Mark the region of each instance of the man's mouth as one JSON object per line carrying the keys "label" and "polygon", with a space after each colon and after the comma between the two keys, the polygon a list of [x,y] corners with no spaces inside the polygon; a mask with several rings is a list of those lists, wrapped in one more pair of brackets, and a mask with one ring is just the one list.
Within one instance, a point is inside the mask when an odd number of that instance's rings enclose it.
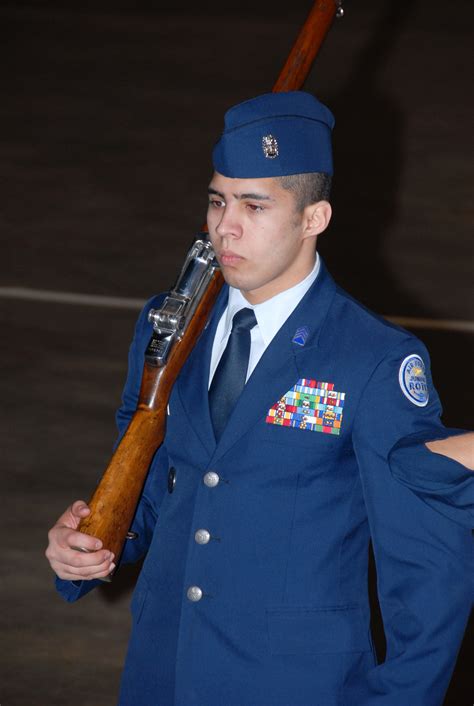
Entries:
{"label": "man's mouth", "polygon": [[235,265],[239,262],[243,260],[243,258],[234,252],[229,250],[226,250],[219,253],[218,259],[222,266],[230,266]]}

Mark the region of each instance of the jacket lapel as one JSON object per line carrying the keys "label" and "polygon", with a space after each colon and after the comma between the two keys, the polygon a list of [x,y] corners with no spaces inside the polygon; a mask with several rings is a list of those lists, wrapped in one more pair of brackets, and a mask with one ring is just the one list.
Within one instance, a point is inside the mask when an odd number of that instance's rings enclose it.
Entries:
{"label": "jacket lapel", "polygon": [[193,428],[208,453],[213,455],[216,445],[215,437],[209,410],[208,395],[208,384],[212,347],[217,326],[222,314],[227,306],[228,294],[228,287],[224,286],[217,300],[211,315],[209,321],[184,366],[178,378],[176,385],[176,391],[187,414],[189,423]]}
{"label": "jacket lapel", "polygon": [[[261,422],[270,407],[296,383],[298,379],[309,372],[304,370],[305,362],[311,357],[311,371],[316,367],[319,338],[323,325],[336,291],[336,285],[321,261],[321,269],[317,279],[305,296],[280,329],[266,350],[248,381],[240,397],[216,448],[213,462],[223,455],[254,425]],[[308,332],[304,347],[293,341],[297,330],[304,327]],[[207,414],[212,430],[208,407]]]}

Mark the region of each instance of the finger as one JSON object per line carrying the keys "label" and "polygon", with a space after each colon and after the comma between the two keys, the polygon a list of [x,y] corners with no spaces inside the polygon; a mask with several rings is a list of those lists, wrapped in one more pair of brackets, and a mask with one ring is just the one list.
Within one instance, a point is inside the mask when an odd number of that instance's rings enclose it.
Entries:
{"label": "finger", "polygon": [[52,558],[50,562],[53,569],[59,568],[64,572],[70,572],[75,574],[82,573],[87,576],[98,571],[102,571],[105,567],[113,562],[115,556],[111,553],[106,551],[90,554],[83,553],[72,550],[67,553],[62,553]]}
{"label": "finger", "polygon": [[114,558],[114,554],[106,550],[101,550],[100,552],[88,553],[80,552],[73,550],[73,554],[68,555],[68,559],[66,563],[70,566],[78,569],[93,570],[98,567],[102,567],[106,562],[111,563]]}
{"label": "finger", "polygon": [[58,520],[57,524],[67,526],[73,529],[77,529],[81,521],[89,515],[91,511],[87,504],[82,500],[77,500],[67,510],[65,514]]}
{"label": "finger", "polygon": [[67,548],[49,552],[49,557],[50,563],[54,562],[66,566],[78,568],[87,568],[100,566],[105,562],[114,560],[114,555],[107,550],[100,550],[96,552],[84,552],[71,548]]}
{"label": "finger", "polygon": [[81,520],[90,513],[90,509],[84,500],[78,500],[68,507],[62,515],[58,519],[53,528],[57,526],[64,526],[73,529],[77,528]]}
{"label": "finger", "polygon": [[60,564],[52,566],[58,577],[65,580],[77,581],[86,580],[90,580],[98,578],[103,578],[109,575],[116,567],[115,563],[109,560],[98,566],[94,567],[86,567],[78,568]]}
{"label": "finger", "polygon": [[96,538],[74,530],[66,526],[56,525],[48,532],[48,546],[46,551],[46,555],[50,560],[56,558],[65,552],[69,552],[74,549],[78,549],[85,552],[94,552],[102,548],[102,543]]}
{"label": "finger", "polygon": [[69,530],[62,535],[62,540],[67,547],[81,552],[94,553],[103,547],[101,540],[97,538],[84,533],[72,530]]}
{"label": "finger", "polygon": [[99,540],[68,528],[55,526],[49,533],[49,542],[45,552],[46,557],[52,566],[53,562],[58,564],[76,566],[96,566],[113,556],[109,550],[100,548],[101,544]]}
{"label": "finger", "polygon": [[[82,532],[78,532],[75,540],[74,538],[74,547],[82,551],[95,551],[98,549],[102,548],[103,544],[100,539]],[[70,509],[72,521],[66,525],[76,530],[79,525],[80,521],[89,515],[91,511],[88,505],[82,500],[80,500],[73,503]],[[73,546],[71,542],[69,546]]]}
{"label": "finger", "polygon": [[71,580],[90,580],[94,578],[107,576],[112,572],[115,567],[115,562],[108,560],[98,565],[90,567],[75,567],[67,565],[57,567],[56,573],[63,578]]}
{"label": "finger", "polygon": [[73,503],[70,508],[71,513],[75,516],[81,519],[86,516],[90,513],[90,509],[85,501],[79,500]]}

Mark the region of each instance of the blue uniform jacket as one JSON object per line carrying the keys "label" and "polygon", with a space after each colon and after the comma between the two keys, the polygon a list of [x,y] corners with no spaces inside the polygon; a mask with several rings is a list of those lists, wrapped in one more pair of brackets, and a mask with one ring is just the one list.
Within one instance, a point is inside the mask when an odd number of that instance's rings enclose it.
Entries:
{"label": "blue uniform jacket", "polygon": [[[208,325],[185,364],[171,394],[165,442],[155,456],[132,528],[140,537],[127,543],[122,561],[134,561],[147,554],[132,600],[133,627],[121,685],[120,706],[441,706],[471,607],[468,567],[471,550],[470,532],[434,511],[391,476],[387,454],[399,439],[428,427],[439,427],[440,404],[430,378],[428,355],[422,342],[371,313],[336,286],[323,264],[317,280],[276,335],[248,381],[217,446],[208,410],[208,375],[214,331],[227,302],[227,288],[223,289]],[[130,351],[129,372],[117,421],[122,434],[137,404],[144,350],[152,333],[145,314],[161,300],[154,298],[140,316]],[[378,575],[378,591],[387,642],[386,662],[377,665],[370,633],[367,579],[369,538],[373,543]],[[426,366],[430,399],[426,407],[413,404],[401,390],[398,371],[412,353],[421,356]],[[66,600],[76,600],[96,583],[57,582]],[[211,534],[207,544],[197,543],[194,533],[203,528]],[[189,600],[187,590],[193,586],[203,591],[200,601]],[[169,468],[176,474],[173,492],[167,490]]]}

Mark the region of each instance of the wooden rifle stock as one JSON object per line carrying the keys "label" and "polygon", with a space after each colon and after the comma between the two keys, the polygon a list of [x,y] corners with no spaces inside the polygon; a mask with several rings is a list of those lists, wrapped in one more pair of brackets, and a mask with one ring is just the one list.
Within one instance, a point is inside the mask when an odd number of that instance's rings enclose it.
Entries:
{"label": "wooden rifle stock", "polygon": [[171,389],[185,361],[203,329],[223,283],[223,276],[218,269],[210,281],[203,296],[198,305],[182,339],[176,341],[166,365],[159,367],[144,363],[141,386],[137,408],[125,433],[115,451],[89,504],[91,512],[79,525],[79,531],[101,539],[103,546],[119,557],[133,518],[152,457],[163,441],[165,433],[167,405]]}
{"label": "wooden rifle stock", "polygon": [[[167,404],[172,387],[183,365],[204,327],[223,283],[222,275],[218,269],[213,275],[188,326],[182,339],[175,342],[165,366],[155,367],[145,362],[138,405],[126,432],[117,447],[106,470],[89,503],[91,513],[81,521],[78,528],[80,532],[99,538],[107,549],[114,553],[117,561],[122,551],[140,496],[152,457],[164,439]],[[336,14],[342,15],[341,0],[316,0],[296,40],[273,88],[273,92],[296,90],[301,88]]]}

